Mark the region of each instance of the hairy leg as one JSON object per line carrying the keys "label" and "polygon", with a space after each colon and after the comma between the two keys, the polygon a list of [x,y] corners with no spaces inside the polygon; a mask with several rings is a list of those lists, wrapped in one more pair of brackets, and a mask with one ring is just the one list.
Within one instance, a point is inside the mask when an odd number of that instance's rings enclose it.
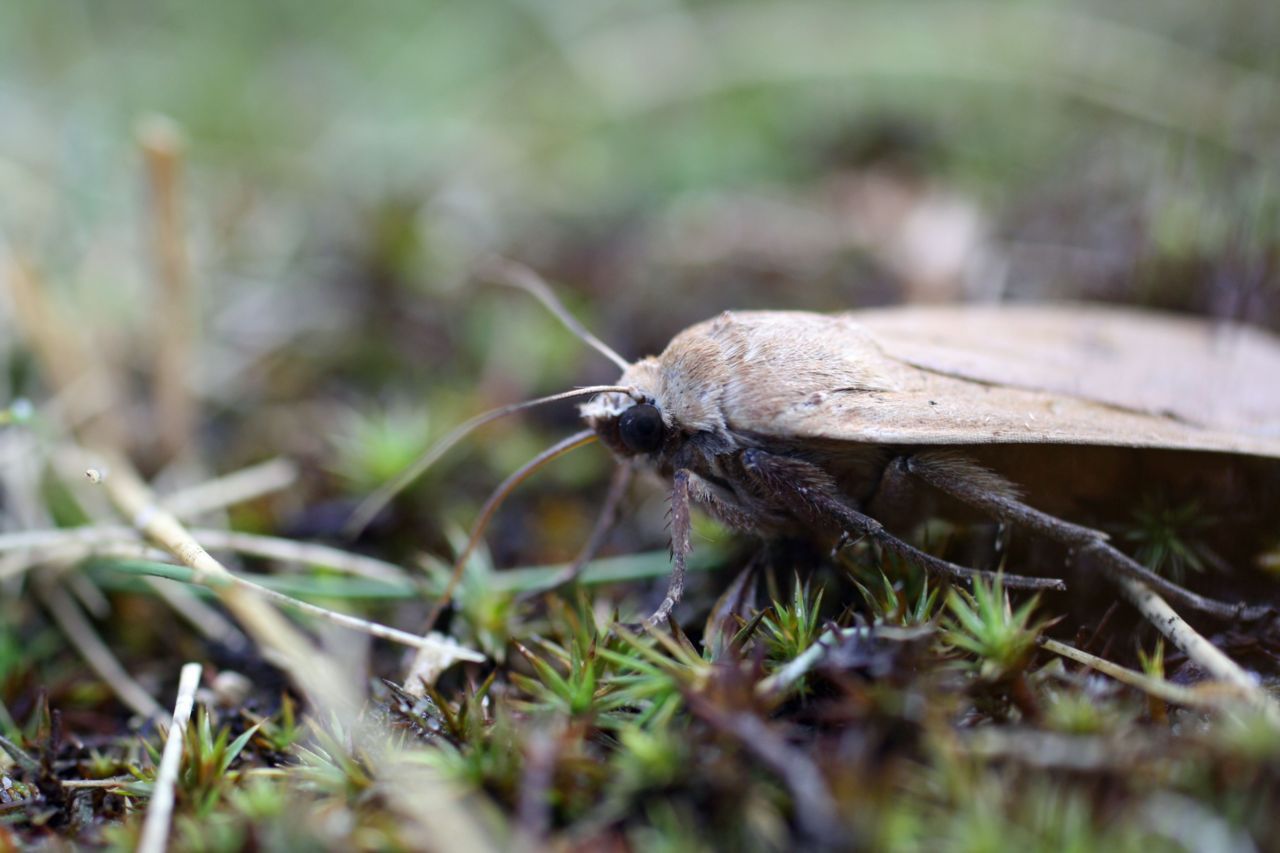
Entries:
{"label": "hairy leg", "polygon": [[667,593],[659,607],[644,622],[644,628],[653,628],[666,621],[672,610],[682,597],[685,579],[687,556],[691,549],[690,537],[691,527],[690,507],[691,499],[690,481],[697,476],[686,468],[675,471],[671,496],[670,518],[672,566]]}
{"label": "hairy leg", "polygon": [[[786,508],[812,526],[822,529],[834,528],[858,537],[868,537],[885,549],[921,566],[931,573],[969,582],[976,577],[994,577],[995,573],[959,566],[921,551],[892,535],[876,520],[851,508],[841,496],[834,480],[821,468],[805,461],[752,449],[741,452],[740,459],[743,470],[779,508]],[[1005,588],[1065,589],[1065,584],[1059,579],[1002,574]]]}
{"label": "hairy leg", "polygon": [[727,526],[739,531],[752,533],[781,523],[783,518],[758,506],[744,504],[727,495],[707,478],[688,468],[681,468],[673,476],[673,488],[671,496],[670,521],[673,566],[667,594],[659,608],[643,622],[645,627],[655,627],[665,620],[683,595],[687,555],[691,552],[690,533],[690,503],[696,503]]}
{"label": "hairy leg", "polygon": [[764,512],[758,507],[745,505],[732,498],[727,497],[710,481],[692,470],[687,470],[690,499],[727,526],[739,532],[756,533],[763,529],[767,529],[781,523],[782,519],[774,514]]}
{"label": "hairy leg", "polygon": [[1112,546],[1104,532],[1071,523],[1040,511],[1022,502],[1013,487],[997,475],[954,453],[924,453],[897,459],[891,464],[945,493],[994,517],[1025,527],[1053,540],[1077,549],[1079,553],[1099,560],[1106,569],[1141,581],[1169,598],[1199,611],[1225,619],[1259,619],[1271,612],[1270,606],[1248,607],[1243,604],[1229,604],[1200,596],[1158,575]]}

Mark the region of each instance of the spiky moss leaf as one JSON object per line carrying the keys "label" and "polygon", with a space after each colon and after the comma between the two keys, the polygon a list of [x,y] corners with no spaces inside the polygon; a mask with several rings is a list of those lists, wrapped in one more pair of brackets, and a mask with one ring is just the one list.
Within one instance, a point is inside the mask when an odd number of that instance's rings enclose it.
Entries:
{"label": "spiky moss leaf", "polygon": [[975,578],[972,594],[955,587],[947,597],[947,606],[950,616],[941,635],[944,643],[975,656],[978,675],[986,681],[997,681],[1022,673],[1036,651],[1036,637],[1049,621],[1032,622],[1031,616],[1039,602],[1039,595],[1033,596],[1014,610],[998,576],[992,583],[980,578]]}

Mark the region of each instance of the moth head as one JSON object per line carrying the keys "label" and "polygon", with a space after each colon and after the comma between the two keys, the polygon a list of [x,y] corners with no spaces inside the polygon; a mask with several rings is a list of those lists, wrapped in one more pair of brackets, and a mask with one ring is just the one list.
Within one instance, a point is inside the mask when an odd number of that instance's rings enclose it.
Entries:
{"label": "moth head", "polygon": [[658,452],[666,446],[673,433],[671,420],[654,391],[658,384],[658,361],[653,358],[647,358],[628,366],[618,381],[618,385],[632,389],[631,393],[614,392],[599,394],[580,406],[580,415],[602,442],[621,458],[644,457]]}

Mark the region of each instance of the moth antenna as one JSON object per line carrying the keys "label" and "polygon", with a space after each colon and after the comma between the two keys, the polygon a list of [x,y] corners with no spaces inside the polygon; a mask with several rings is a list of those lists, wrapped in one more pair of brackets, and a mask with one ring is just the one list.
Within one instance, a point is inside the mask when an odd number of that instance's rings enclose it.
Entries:
{"label": "moth antenna", "polygon": [[574,434],[558,442],[540,453],[511,474],[498,485],[486,500],[464,546],[455,560],[449,580],[441,596],[431,610],[422,633],[426,634],[431,630],[443,610],[448,604],[459,582],[466,563],[478,544],[494,513],[518,485],[543,466],[568,452],[596,441],[598,437],[594,431],[587,429]]}
{"label": "moth antenna", "polygon": [[618,392],[640,399],[639,391],[628,386],[601,385],[583,387],[531,400],[505,405],[474,416],[457,427],[428,449],[398,475],[368,496],[358,505],[344,528],[347,538],[356,538],[369,523],[392,499],[426,471],[448,451],[474,430],[502,417],[544,404],[603,393]]}
{"label": "moth antenna", "polygon": [[620,463],[616,467],[595,524],[586,542],[568,566],[553,577],[549,582],[526,590],[517,597],[518,602],[538,597],[578,579],[591,560],[595,558],[618,519],[619,509],[633,478],[635,469],[629,465]]}
{"label": "moth antenna", "polygon": [[542,278],[530,267],[499,257],[492,260],[482,268],[481,272],[498,283],[525,291],[537,299],[570,331],[582,341],[609,359],[623,371],[630,367],[630,363],[589,331],[569,312]]}

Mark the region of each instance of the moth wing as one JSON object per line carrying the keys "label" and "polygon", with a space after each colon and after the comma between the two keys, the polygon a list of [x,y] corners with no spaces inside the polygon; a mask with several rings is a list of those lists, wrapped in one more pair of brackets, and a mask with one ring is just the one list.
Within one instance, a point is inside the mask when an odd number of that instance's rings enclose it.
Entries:
{"label": "moth wing", "polygon": [[891,444],[1043,443],[1174,448],[1243,453],[1280,458],[1280,340],[1256,329],[1097,306],[1009,306],[910,307],[856,312],[835,318],[850,326],[849,336],[874,363],[867,368],[884,379],[881,389],[838,389],[793,399],[787,407],[774,407],[772,425],[756,424],[757,431],[833,440]]}

